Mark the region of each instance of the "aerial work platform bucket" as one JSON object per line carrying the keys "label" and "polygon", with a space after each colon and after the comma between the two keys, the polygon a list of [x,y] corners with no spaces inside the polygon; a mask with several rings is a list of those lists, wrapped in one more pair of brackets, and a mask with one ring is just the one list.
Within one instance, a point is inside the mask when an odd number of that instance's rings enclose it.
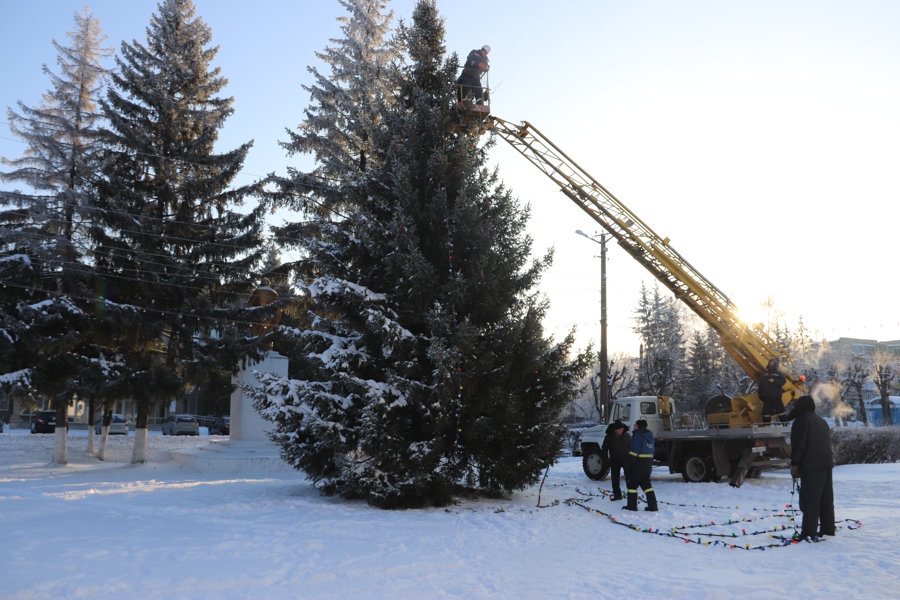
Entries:
{"label": "aerial work platform bucket", "polygon": [[482,133],[490,126],[490,95],[487,87],[477,86],[458,85],[458,100],[454,107],[459,119],[459,123],[453,131],[468,131]]}

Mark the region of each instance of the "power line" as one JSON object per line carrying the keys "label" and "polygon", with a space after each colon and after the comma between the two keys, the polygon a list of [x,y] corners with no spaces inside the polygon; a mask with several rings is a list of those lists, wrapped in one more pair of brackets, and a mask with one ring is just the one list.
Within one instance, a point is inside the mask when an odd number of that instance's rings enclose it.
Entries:
{"label": "power line", "polygon": [[[112,278],[148,284],[169,286],[195,290],[196,287],[163,282],[151,282],[145,279],[110,273],[91,270],[90,265],[59,256],[49,260],[41,260],[29,254],[29,259],[48,264],[56,264],[77,269],[87,269],[91,274],[101,277]],[[140,257],[135,257],[135,265],[134,270],[138,273],[141,265],[153,267],[178,267],[178,263],[165,263],[153,261]],[[196,279],[217,283],[223,283],[214,273],[191,272],[190,276]],[[97,255],[105,254],[97,249],[91,249],[73,242],[74,246]],[[18,232],[19,236],[32,237],[42,241],[46,238],[35,234],[31,234],[24,232]],[[195,263],[206,265],[230,268],[232,264],[226,263],[214,263]],[[148,253],[143,253],[144,256],[154,256],[166,258],[171,258],[171,256]],[[222,290],[216,293],[229,294],[235,293]],[[107,252],[105,256],[113,256],[112,253]],[[149,271],[161,275],[160,271]]]}
{"label": "power line", "polygon": [[[191,314],[133,305],[129,304],[121,304],[97,297],[89,297],[70,294],[56,294],[44,289],[11,282],[4,280],[0,280],[0,285],[46,294],[53,298],[65,298],[90,302],[94,302],[101,301],[105,304],[118,307],[129,308],[136,312],[153,313],[168,316],[172,316],[182,318],[193,318],[199,320],[210,321],[216,323],[223,323],[235,325],[259,325],[259,321],[246,321],[216,317]],[[238,309],[225,309],[220,308],[212,310],[240,310]]]}
{"label": "power line", "polygon": [[[10,237],[16,236],[33,238],[38,241],[51,241],[56,239],[60,236],[43,235],[20,230],[10,232]],[[234,246],[217,242],[204,242],[195,244],[195,247],[217,247],[231,250],[250,251],[255,248],[244,249]],[[146,250],[139,250],[138,252],[143,255],[164,258],[178,259],[175,255],[150,252]],[[98,249],[91,247],[84,243],[79,241],[78,243],[80,248],[87,252],[98,252]],[[131,230],[118,230],[133,234],[154,235],[149,233]],[[189,238],[181,238],[173,236],[166,236],[166,239],[172,239],[182,241],[194,241]],[[228,267],[230,263],[222,263],[211,262],[207,263],[203,263],[217,266]],[[79,240],[87,238],[84,234],[77,236]],[[68,239],[73,245],[77,245],[74,239]],[[151,263],[163,266],[166,263]],[[118,241],[124,241],[120,238],[112,238]],[[161,234],[156,234],[157,237],[161,237]]]}

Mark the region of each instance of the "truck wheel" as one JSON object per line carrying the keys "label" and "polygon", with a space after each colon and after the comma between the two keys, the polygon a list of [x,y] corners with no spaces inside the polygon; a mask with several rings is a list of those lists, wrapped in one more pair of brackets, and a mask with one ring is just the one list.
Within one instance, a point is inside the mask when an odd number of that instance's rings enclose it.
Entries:
{"label": "truck wheel", "polygon": [[592,449],[584,452],[582,458],[583,470],[587,477],[592,480],[599,481],[605,480],[609,474],[610,469],[609,465],[605,463],[599,449]]}
{"label": "truck wheel", "polygon": [[708,482],[716,479],[714,464],[712,459],[709,455],[697,453],[687,454],[682,465],[682,475],[685,482],[693,483],[700,482]]}

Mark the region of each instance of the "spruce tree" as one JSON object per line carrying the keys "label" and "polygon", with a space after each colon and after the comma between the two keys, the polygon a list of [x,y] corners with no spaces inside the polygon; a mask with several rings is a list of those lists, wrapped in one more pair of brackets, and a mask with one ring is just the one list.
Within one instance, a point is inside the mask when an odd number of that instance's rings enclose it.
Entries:
{"label": "spruce tree", "polygon": [[546,307],[533,291],[552,256],[530,261],[531,241],[525,232],[528,213],[483,165],[490,143],[479,148],[477,139],[454,133],[457,117],[454,111],[457,56],[445,57],[443,24],[433,0],[421,0],[415,7],[411,26],[398,32],[408,59],[397,73],[397,102],[384,107],[382,128],[375,130],[374,154],[383,158],[338,191],[344,219],[332,220],[320,213],[305,225],[302,294],[308,301],[308,317],[282,346],[291,359],[291,381],[270,381],[256,404],[275,425],[273,438],[282,445],[284,458],[307,473],[324,493],[361,498],[384,508],[448,503],[461,483],[489,493],[506,493],[532,483],[562,449],[565,432],[557,417],[577,393],[577,385],[590,363],[589,351],[571,360],[572,335],[557,345],[543,334],[541,323]]}
{"label": "spruce tree", "polygon": [[[350,15],[337,18],[344,37],[330,40],[334,45],[315,55],[330,68],[327,76],[314,67],[307,67],[316,83],[302,88],[310,93],[312,103],[304,112],[305,118],[296,130],[286,129],[289,139],[281,144],[289,155],[311,153],[317,162],[314,170],[308,174],[288,166],[288,177],[269,177],[274,189],[269,193],[277,205],[305,212],[325,212],[339,210],[343,202],[342,187],[384,159],[377,154],[374,144],[376,134],[383,125],[382,118],[385,104],[392,101],[393,81],[391,75],[391,63],[399,58],[397,43],[388,36],[394,12],[386,12],[387,0],[338,0]],[[283,244],[293,244],[296,237],[291,227],[275,231]]]}
{"label": "spruce tree", "polygon": [[11,132],[28,145],[23,157],[1,160],[12,170],[0,173],[1,180],[27,185],[26,191],[0,192],[0,203],[7,208],[0,215],[0,242],[4,259],[0,262],[0,278],[4,280],[1,325],[5,333],[0,346],[4,371],[18,373],[3,380],[25,382],[37,396],[50,399],[57,412],[57,430],[52,462],[67,463],[66,434],[67,409],[74,394],[86,395],[90,375],[103,351],[98,344],[99,320],[94,317],[90,300],[93,295],[86,232],[92,201],[91,175],[98,167],[98,126],[102,118],[95,106],[106,71],[103,63],[113,52],[105,46],[99,21],[85,8],[83,14],[75,14],[75,29],[68,33],[70,45],[52,42],[57,51],[58,75],[45,65],[43,70],[52,83],[39,106],[31,107],[19,102],[19,111],[7,110]]}
{"label": "spruce tree", "polygon": [[127,369],[119,383],[122,391],[137,402],[134,462],[144,462],[149,412],[154,403],[179,397],[185,385],[218,379],[210,372],[233,369],[237,360],[238,329],[230,325],[224,308],[237,303],[254,289],[253,270],[259,266],[262,249],[262,209],[258,207],[243,214],[234,209],[259,190],[259,184],[231,188],[252,143],[221,153],[214,150],[218,134],[232,112],[232,98],[218,96],[227,82],[211,64],[219,48],[210,46],[212,31],[196,14],[192,0],[162,0],[147,29],[147,43],[123,43],[107,98],[101,103],[110,126],[104,133],[108,149],[99,186],[97,225],[92,231],[97,268],[105,290],[106,306],[119,314],[119,350]]}
{"label": "spruce tree", "polygon": [[684,403],[683,410],[697,410],[702,409],[710,398],[717,395],[715,385],[716,358],[714,349],[709,346],[709,338],[703,329],[694,329],[688,343],[686,364],[687,376],[682,393]]}
{"label": "spruce tree", "polygon": [[679,376],[683,371],[683,362],[685,354],[683,331],[683,308],[672,296],[664,296],[657,285],[650,291],[642,284],[638,308],[635,311],[633,331],[641,337],[641,354],[638,372],[638,387],[641,394],[655,394],[674,395],[678,393]]}

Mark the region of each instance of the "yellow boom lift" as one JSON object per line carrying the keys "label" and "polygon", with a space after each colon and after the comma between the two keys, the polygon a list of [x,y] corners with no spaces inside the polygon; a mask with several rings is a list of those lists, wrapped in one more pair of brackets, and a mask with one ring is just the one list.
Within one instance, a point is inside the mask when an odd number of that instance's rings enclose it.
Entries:
{"label": "yellow boom lift", "polygon": [[[726,350],[753,381],[757,381],[771,358],[780,358],[787,379],[782,400],[785,405],[806,392],[803,377],[799,377],[788,353],[758,326],[752,326],[739,320],[737,308],[728,297],[702,275],[671,246],[669,238],[662,238],[603,186],[532,125],[527,122],[517,125],[496,117],[489,117],[490,128],[557,184],[562,192],[616,239],[622,248],[649,271],[680,300],[686,304],[718,333]],[[756,393],[729,399],[722,397],[712,400],[706,409],[708,426],[745,427],[761,422],[762,403]]]}

